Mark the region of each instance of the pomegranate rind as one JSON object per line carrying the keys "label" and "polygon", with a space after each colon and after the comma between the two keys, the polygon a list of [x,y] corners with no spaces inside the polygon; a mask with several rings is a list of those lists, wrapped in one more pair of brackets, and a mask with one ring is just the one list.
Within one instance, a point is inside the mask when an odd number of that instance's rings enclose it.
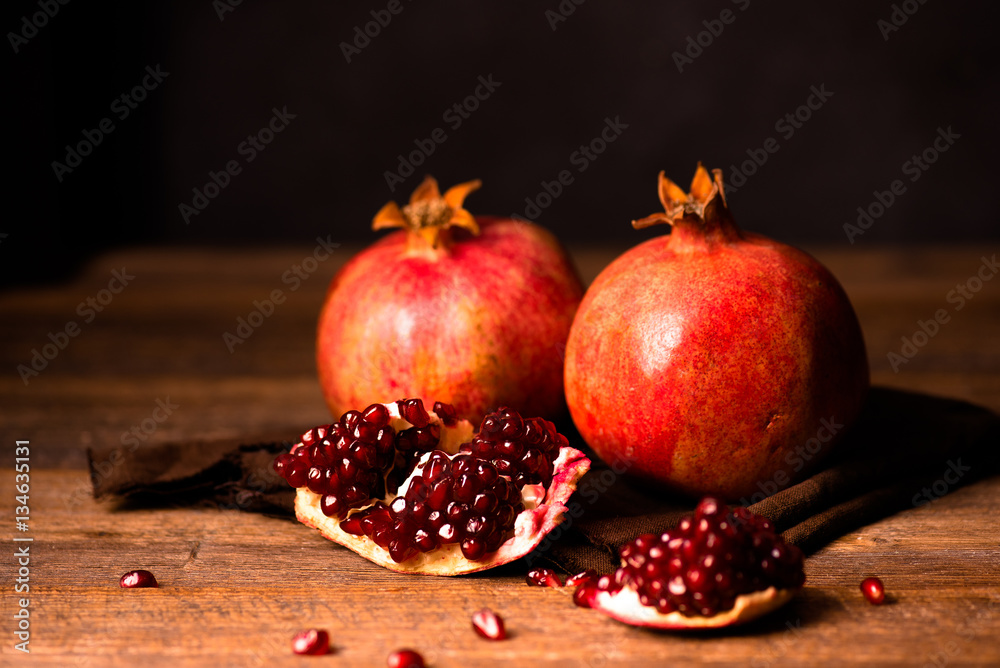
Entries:
{"label": "pomegranate rind", "polygon": [[657,611],[655,607],[643,605],[634,589],[626,587],[617,592],[597,591],[591,597],[591,607],[616,620],[630,625],[650,628],[680,630],[710,629],[727,627],[745,623],[758,618],[781,607],[790,600],[798,590],[770,588],[738,596],[732,608],[709,617],[699,616],[686,616],[677,611],[665,614]]}
{"label": "pomegranate rind", "polygon": [[[537,547],[552,530],[562,522],[568,500],[575,490],[579,479],[590,469],[591,461],[580,451],[564,445],[553,463],[553,478],[548,488],[538,485],[525,485],[521,492],[525,509],[515,519],[514,534],[494,552],[477,561],[471,561],[463,555],[459,544],[446,544],[426,553],[420,553],[402,562],[394,561],[387,550],[374,543],[369,537],[350,534],[340,529],[340,519],[326,516],[321,509],[321,496],[304,487],[297,488],[295,500],[296,518],[304,525],[317,529],[322,536],[389,570],[397,572],[447,576],[471,573],[490,569],[523,557]],[[438,448],[450,454],[456,454],[461,444],[471,440],[474,428],[464,419],[451,426],[444,425],[433,411],[428,411],[432,422],[440,423],[442,429]],[[390,413],[392,426],[399,431],[413,425],[401,417],[396,403],[384,404]],[[408,481],[399,488],[401,493],[406,487]]]}

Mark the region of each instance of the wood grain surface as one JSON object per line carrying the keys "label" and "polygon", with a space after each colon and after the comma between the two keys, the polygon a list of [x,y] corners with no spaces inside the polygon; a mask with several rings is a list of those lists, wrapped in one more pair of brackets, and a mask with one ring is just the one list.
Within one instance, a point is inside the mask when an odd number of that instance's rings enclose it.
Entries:
{"label": "wood grain surface", "polygon": [[[929,666],[1000,665],[1000,531],[996,522],[1000,477],[992,477],[842,537],[807,560],[807,587],[787,607],[734,633],[668,634],[634,629],[572,605],[569,590],[528,588],[521,563],[476,576],[445,578],[397,575],[370,564],[290,520],[219,509],[126,507],[90,499],[84,452],[87,445],[120,443],[134,429],[148,442],[304,428],[329,419],[315,378],[313,355],[314,324],[330,277],[353,250],[342,249],[308,273],[313,247],[287,249],[222,251],[179,249],[128,250],[100,257],[70,284],[0,292],[0,413],[4,460],[0,460],[4,551],[0,559],[0,664],[54,666],[383,666],[389,651],[406,645],[422,651],[430,666],[892,665]],[[1000,412],[1000,279],[983,281],[959,309],[948,293],[986,271],[993,248],[813,250],[843,282],[863,323],[875,384],[962,398]],[[30,532],[14,531],[14,441],[30,440]],[[286,299],[231,353],[222,336],[278,289]],[[295,657],[289,649],[292,633],[311,626],[329,629],[336,650],[327,657]],[[895,373],[887,357],[941,308],[949,320]],[[506,617],[511,638],[498,644],[482,640],[470,630],[470,616],[484,606]],[[70,324],[80,329],[27,385],[16,371]],[[16,594],[16,537],[30,537],[30,594]],[[155,590],[120,590],[117,578],[134,567],[153,570],[162,586]],[[876,608],[862,600],[857,584],[868,574],[884,579],[891,603]],[[618,252],[580,248],[573,255],[588,281]],[[30,655],[15,650],[18,598],[30,597]],[[134,276],[119,294],[104,293],[115,270]],[[87,310],[87,298],[105,299],[101,312]],[[296,264],[305,278],[290,280]]]}

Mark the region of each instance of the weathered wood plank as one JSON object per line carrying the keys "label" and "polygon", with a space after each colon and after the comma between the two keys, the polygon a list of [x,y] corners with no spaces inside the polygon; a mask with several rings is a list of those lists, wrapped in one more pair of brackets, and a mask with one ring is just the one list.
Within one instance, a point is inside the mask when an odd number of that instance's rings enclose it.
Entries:
{"label": "weathered wood plank", "polygon": [[[1000,656],[1000,550],[995,523],[986,521],[1000,496],[1000,477],[985,481],[842,538],[807,560],[808,588],[786,608],[736,634],[674,635],[633,629],[572,605],[569,591],[526,587],[519,563],[489,574],[457,578],[406,576],[382,570],[292,521],[211,508],[113,510],[113,505],[72,495],[87,483],[80,471],[41,471],[32,477],[31,562],[32,659],[33,664],[105,666],[306,665],[287,650],[290,636],[301,627],[318,626],[330,629],[337,651],[329,665],[379,666],[392,648],[409,645],[420,649],[434,666],[473,666],[515,661],[520,665],[660,665],[664,662],[789,666],[829,662],[880,665],[922,665],[944,651],[949,665],[995,665]],[[486,605],[505,616],[513,637],[495,645],[482,640],[469,627],[470,614]],[[862,600],[857,583],[872,573],[883,578],[893,602],[876,608]],[[162,587],[157,590],[120,590],[118,576],[136,567],[155,572]],[[2,649],[7,660],[12,657],[9,640]]]}
{"label": "weathered wood plank", "polygon": [[[670,664],[793,666],[832,662],[875,665],[998,665],[1000,657],[1000,533],[992,519],[1000,494],[1000,477],[984,481],[847,535],[807,560],[808,587],[789,607],[737,634],[668,635],[635,630],[573,606],[568,591],[527,588],[519,563],[489,574],[453,579],[400,576],[375,567],[291,521],[208,508],[119,510],[90,498],[82,450],[93,443],[119,443],[124,434],[150,417],[158,399],[177,406],[146,438],[154,441],[288,429],[294,432],[328,418],[315,377],[312,345],[316,318],[329,279],[351,250],[343,249],[293,290],[281,275],[309,253],[311,248],[263,250],[129,250],[99,258],[69,285],[0,293],[0,362],[8,371],[0,380],[0,441],[32,440],[31,663],[46,666],[148,666],[381,665],[390,649],[409,644],[422,650],[433,666],[524,665],[652,666]],[[860,314],[876,383],[967,399],[1000,411],[1000,282],[988,282],[958,311],[948,292],[975,275],[988,248],[816,250],[815,254],[839,276]],[[25,666],[27,657],[13,651],[14,564],[12,548],[0,562],[3,610],[0,664]],[[221,335],[277,288],[287,297],[244,344],[229,352]],[[329,628],[338,652],[327,659],[296,658],[287,650],[291,633],[309,625]],[[952,316],[909,362],[894,372],[886,356],[942,307]],[[15,370],[72,320],[82,329],[27,386]],[[481,640],[469,629],[469,616],[484,605],[505,615],[513,638],[498,645]],[[87,323],[77,305],[107,286],[112,270],[124,267],[137,278]],[[145,567],[156,573],[163,586],[157,591],[121,591],[116,581],[124,571]],[[862,600],[856,585],[871,573],[883,577],[894,603],[874,608]],[[618,251],[581,249],[574,254],[584,279],[591,280]],[[12,460],[0,461],[0,516],[12,517]],[[12,545],[13,519],[1,534]]]}

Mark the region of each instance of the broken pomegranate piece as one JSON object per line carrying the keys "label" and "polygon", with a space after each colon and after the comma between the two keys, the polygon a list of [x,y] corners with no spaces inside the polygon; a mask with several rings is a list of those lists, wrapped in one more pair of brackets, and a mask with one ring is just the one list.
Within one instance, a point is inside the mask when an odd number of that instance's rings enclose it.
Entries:
{"label": "broken pomegranate piece", "polygon": [[881,605],[885,600],[885,596],[884,585],[880,579],[876,577],[867,577],[860,583],[860,588],[865,599],[870,603],[874,605]]}
{"label": "broken pomegranate piece", "polygon": [[413,650],[407,649],[403,649],[392,652],[387,658],[387,664],[388,668],[425,668],[425,664],[422,655]]}
{"label": "broken pomegranate piece", "polygon": [[502,640],[507,637],[503,618],[491,610],[485,608],[473,614],[472,621],[473,627],[477,634],[482,637],[491,640]]}
{"label": "broken pomegranate piece", "polygon": [[539,418],[523,419],[517,412],[504,407],[486,416],[477,435],[468,421],[456,419],[454,409],[439,402],[429,412],[420,399],[406,399],[388,404],[374,404],[362,411],[348,411],[335,423],[310,429],[290,452],[277,457],[273,468],[296,489],[296,518],[324,536],[393,571],[449,575],[473,572],[504,564],[527,554],[558,524],[579,478],[589,469],[590,461],[566,441],[550,422]]}
{"label": "broken pomegranate piece", "polygon": [[556,573],[552,569],[544,568],[538,568],[530,570],[526,577],[526,583],[530,586],[541,586],[557,588],[562,587],[563,584]]}
{"label": "broken pomegranate piece", "polygon": [[330,648],[329,641],[329,635],[327,631],[318,629],[307,629],[296,634],[292,640],[292,650],[295,654],[304,655],[323,655],[328,653]]}
{"label": "broken pomegranate piece", "polygon": [[150,571],[141,569],[127,572],[120,577],[120,586],[123,588],[158,588],[158,583],[154,575]]}
{"label": "broken pomegranate piece", "polygon": [[592,569],[587,569],[571,576],[566,581],[566,586],[576,587],[589,581],[597,579],[597,573]]}
{"label": "broken pomegranate piece", "polygon": [[594,608],[622,622],[640,626],[681,629],[722,627],[749,621],[783,605],[804,583],[803,556],[799,548],[787,544],[775,531],[771,521],[739,507],[730,510],[715,498],[705,498],[698,505],[693,516],[682,519],[676,528],[659,535],[643,534],[621,548],[622,566],[612,575],[586,579],[573,597],[578,606]]}

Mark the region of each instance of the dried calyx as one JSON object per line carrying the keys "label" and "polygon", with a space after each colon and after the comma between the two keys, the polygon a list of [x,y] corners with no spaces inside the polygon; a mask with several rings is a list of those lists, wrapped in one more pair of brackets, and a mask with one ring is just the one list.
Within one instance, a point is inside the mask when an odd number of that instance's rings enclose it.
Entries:
{"label": "dried calyx", "polygon": [[389,404],[373,404],[362,412],[348,410],[338,422],[309,430],[290,453],[277,457],[274,468],[297,490],[296,517],[329,538],[392,570],[450,575],[486,569],[525,555],[561,520],[564,504],[590,463],[548,421],[538,418],[523,419],[517,412],[503,408],[487,415],[475,437],[468,422],[456,419],[452,407],[437,402],[429,412],[420,399],[408,399]]}
{"label": "dried calyx", "polygon": [[481,230],[474,216],[463,207],[464,199],[472,192],[481,186],[481,181],[475,180],[459,184],[450,188],[442,196],[437,181],[428,175],[418,188],[412,193],[409,204],[401,208],[395,202],[389,201],[374,217],[372,229],[402,228],[410,231],[411,248],[448,246],[449,228],[454,227],[465,229],[477,236]]}
{"label": "dried calyx", "polygon": [[718,242],[730,242],[741,238],[741,233],[730,213],[726,202],[722,171],[716,168],[711,175],[703,165],[699,163],[689,191],[687,193],[661,171],[658,177],[658,194],[665,211],[631,222],[636,230],[663,223],[670,224],[674,229],[672,234],[688,243],[699,242],[696,246]]}

